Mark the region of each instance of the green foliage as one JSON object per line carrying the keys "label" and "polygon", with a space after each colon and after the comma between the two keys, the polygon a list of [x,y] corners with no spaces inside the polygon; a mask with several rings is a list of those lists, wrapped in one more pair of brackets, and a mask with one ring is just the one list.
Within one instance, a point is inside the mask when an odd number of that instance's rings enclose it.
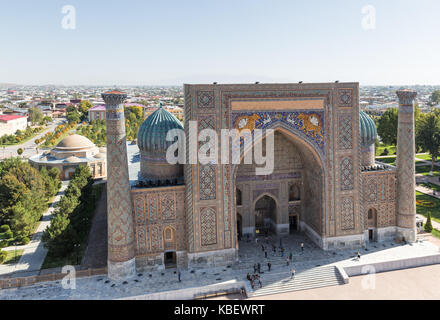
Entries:
{"label": "green foliage", "polygon": [[8,226],[15,236],[22,237],[27,237],[32,233],[41,217],[43,212],[47,209],[47,203],[49,198],[56,194],[60,186],[58,177],[53,182],[51,176],[47,173],[42,174],[28,163],[16,158],[6,160],[0,163],[0,223]]}
{"label": "green foliage", "polygon": [[7,252],[3,251],[0,251],[0,264],[4,263],[7,257]]}
{"label": "green foliage", "polygon": [[398,116],[398,112],[397,108],[391,108],[386,111],[383,114],[378,120],[377,125],[377,131],[383,143],[389,145],[395,145],[397,142],[397,134]]}
{"label": "green foliage", "polygon": [[10,226],[8,225],[3,225],[1,226],[0,227],[0,233],[6,232],[10,231]]}
{"label": "green foliage", "polygon": [[67,113],[66,117],[69,123],[79,123],[81,119],[81,115],[78,111],[74,110],[75,111],[69,112]]}
{"label": "green foliage", "polygon": [[0,137],[0,144],[5,145],[11,145],[20,143],[24,142],[25,139],[28,139],[38,133],[45,129],[43,128],[45,127],[34,127],[36,128],[27,127],[25,131],[17,130],[15,134],[8,135],[6,134]]}
{"label": "green foliage", "polygon": [[440,142],[440,116],[435,113],[430,112],[421,118],[417,126],[418,128],[416,136],[416,143],[421,147],[423,151],[428,151],[432,157],[431,170],[432,172],[434,168],[434,162],[439,154]]}
{"label": "green foliage", "polygon": [[431,212],[428,212],[427,220],[424,226],[424,230],[427,232],[431,233],[433,228],[432,226],[431,217]]}
{"label": "green foliage", "polygon": [[4,248],[8,246],[9,241],[7,240],[0,240],[0,248]]}
{"label": "green foliage", "polygon": [[17,154],[20,155],[23,153],[23,149],[22,148],[18,148],[17,150]]}
{"label": "green foliage", "polygon": [[92,186],[93,180],[88,166],[81,165],[77,168],[72,176],[72,179],[64,195],[60,200],[59,204],[55,211],[54,217],[51,221],[51,224],[45,231],[42,238],[51,256],[65,256],[71,254],[75,249],[74,245],[82,243],[87,236],[90,225],[96,199],[97,196]]}
{"label": "green foliage", "polygon": [[43,119],[43,114],[39,108],[37,107],[33,107],[29,108],[29,120],[32,124],[36,124],[41,122]]}
{"label": "green foliage", "polygon": [[31,240],[27,237],[25,237],[21,238],[21,241],[20,241],[22,245],[27,245],[30,241]]}
{"label": "green foliage", "polygon": [[438,104],[440,104],[440,90],[435,90],[432,94],[430,98],[429,104],[430,106],[434,106]]}

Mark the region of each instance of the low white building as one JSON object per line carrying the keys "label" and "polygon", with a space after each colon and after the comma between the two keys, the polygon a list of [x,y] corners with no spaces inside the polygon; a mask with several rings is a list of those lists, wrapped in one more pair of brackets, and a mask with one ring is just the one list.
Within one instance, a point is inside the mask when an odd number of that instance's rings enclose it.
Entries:
{"label": "low white building", "polygon": [[18,130],[25,130],[27,126],[27,116],[11,115],[0,115],[0,136],[13,134]]}

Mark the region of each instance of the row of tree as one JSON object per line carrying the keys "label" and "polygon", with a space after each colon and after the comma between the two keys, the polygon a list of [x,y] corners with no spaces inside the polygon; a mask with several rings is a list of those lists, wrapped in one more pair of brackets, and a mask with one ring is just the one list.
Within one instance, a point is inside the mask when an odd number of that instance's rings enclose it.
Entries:
{"label": "row of tree", "polygon": [[75,171],[63,197],[61,197],[50,226],[44,231],[42,238],[46,248],[48,248],[50,255],[56,257],[65,257],[73,253],[76,247],[84,242],[87,237],[93,215],[97,195],[94,191],[93,184],[93,180],[88,166],[81,165]]}
{"label": "row of tree", "polygon": [[[433,108],[430,112],[422,113],[416,104],[414,117],[415,123],[416,151],[419,152],[428,152],[432,157],[432,169],[433,171],[435,161],[440,153],[440,110]],[[385,145],[397,145],[398,116],[398,112],[397,108],[390,108],[380,117],[376,120],[378,134]]]}
{"label": "row of tree", "polygon": [[61,186],[59,177],[60,171],[56,167],[48,170],[44,167],[39,171],[31,166],[28,162],[24,162],[19,158],[8,158],[0,163],[0,225],[5,225],[9,226],[15,239],[22,242],[28,242],[27,238],[31,235],[42,215],[48,207],[48,202],[58,191]]}
{"label": "row of tree", "polygon": [[7,134],[0,137],[0,144],[5,145],[11,144],[15,144],[19,143],[25,139],[26,139],[44,130],[44,127],[36,127],[32,128],[28,126],[25,130],[18,130],[13,134],[7,135]]}

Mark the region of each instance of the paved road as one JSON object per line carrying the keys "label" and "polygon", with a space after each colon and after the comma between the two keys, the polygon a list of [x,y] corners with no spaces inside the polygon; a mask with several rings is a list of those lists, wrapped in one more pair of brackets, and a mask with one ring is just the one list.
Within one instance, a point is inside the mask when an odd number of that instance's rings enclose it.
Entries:
{"label": "paved road", "polygon": [[43,216],[42,222],[39,225],[29,244],[15,247],[15,246],[4,248],[5,251],[18,249],[16,250],[25,249],[18,263],[9,265],[0,265],[0,274],[6,274],[19,271],[35,271],[36,274],[41,268],[47,253],[47,249],[45,249],[41,238],[44,230],[48,227],[53,216],[53,212],[60,199],[68,185],[68,181],[63,181],[62,186],[51,205]]}
{"label": "paved road", "polygon": [[21,147],[24,151],[22,155],[23,158],[28,158],[36,154],[36,145],[34,142],[36,139],[41,137],[47,133],[54,130],[56,126],[57,126],[66,120],[63,118],[56,118],[49,124],[48,128],[36,136],[22,144],[10,146],[0,147],[0,159],[8,158],[17,156],[17,150]]}

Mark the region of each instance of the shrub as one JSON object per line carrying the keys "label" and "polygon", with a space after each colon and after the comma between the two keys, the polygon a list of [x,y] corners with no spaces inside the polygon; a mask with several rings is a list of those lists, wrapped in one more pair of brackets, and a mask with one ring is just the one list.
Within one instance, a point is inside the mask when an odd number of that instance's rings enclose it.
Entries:
{"label": "shrub", "polygon": [[28,244],[30,241],[31,240],[27,237],[22,237],[24,238],[20,239],[21,244],[24,245]]}
{"label": "shrub", "polygon": [[424,230],[427,232],[431,233],[433,228],[432,226],[431,219],[431,212],[428,212],[427,220],[424,226]]}
{"label": "shrub", "polygon": [[381,155],[381,156],[385,156],[389,154],[389,150],[386,148],[385,148]]}
{"label": "shrub", "polygon": [[9,242],[7,241],[9,240],[1,240],[0,243],[0,248],[4,248],[7,247]]}
{"label": "shrub", "polygon": [[12,231],[8,231],[4,233],[4,237],[5,239],[9,239],[13,238],[13,233]]}
{"label": "shrub", "polygon": [[7,232],[11,230],[9,225],[4,225],[0,226],[0,232]]}
{"label": "shrub", "polygon": [[1,251],[0,252],[0,264],[1,264],[5,261],[7,256],[7,252]]}

